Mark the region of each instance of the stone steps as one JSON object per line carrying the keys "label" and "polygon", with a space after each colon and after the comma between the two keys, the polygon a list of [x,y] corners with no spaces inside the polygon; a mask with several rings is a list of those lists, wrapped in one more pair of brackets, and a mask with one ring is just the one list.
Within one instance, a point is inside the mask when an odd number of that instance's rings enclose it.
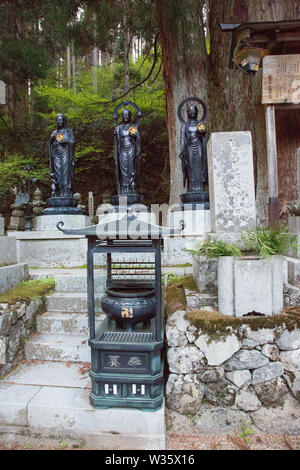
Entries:
{"label": "stone steps", "polygon": [[88,337],[83,335],[74,335],[68,334],[64,335],[60,334],[40,334],[38,333],[29,340],[25,345],[25,351],[26,359],[31,360],[56,361],[88,362],[90,362],[91,353],[88,344]]}
{"label": "stone steps", "polygon": [[[31,279],[39,279],[49,277],[53,277],[55,281],[55,292],[87,292],[87,278],[86,269],[31,269],[29,270]],[[104,291],[105,281],[104,270],[98,268],[95,272],[95,293],[103,293]]]}
{"label": "stone steps", "polygon": [[90,404],[88,396],[90,392],[90,380],[88,376],[88,366],[84,363],[43,362],[39,361],[29,361],[22,364],[0,381],[0,442],[6,443],[8,434],[15,434],[14,441],[20,438],[20,429],[25,431],[24,444],[28,443],[33,437],[39,435],[41,440],[48,438],[59,447],[59,442],[64,441],[68,447],[74,444],[89,448],[108,450],[124,449],[159,450],[165,448],[164,416],[164,407],[155,412],[147,413],[137,409],[119,408],[112,408],[105,410],[96,410]]}
{"label": "stone steps", "polygon": [[[88,327],[88,317],[86,313],[81,313],[47,312],[37,317],[37,331],[40,333],[47,334],[60,335],[58,334],[67,335],[67,334],[74,335],[81,335],[88,336],[89,332]],[[99,314],[96,318],[96,326],[105,318],[105,314]]]}
{"label": "stone steps", "polygon": [[[75,313],[73,312],[86,313],[87,311],[87,293],[81,292],[56,292],[46,297],[46,307],[47,311],[52,312],[64,312]],[[96,313],[101,313],[101,300],[103,295],[99,295],[97,298],[95,295],[95,309]]]}

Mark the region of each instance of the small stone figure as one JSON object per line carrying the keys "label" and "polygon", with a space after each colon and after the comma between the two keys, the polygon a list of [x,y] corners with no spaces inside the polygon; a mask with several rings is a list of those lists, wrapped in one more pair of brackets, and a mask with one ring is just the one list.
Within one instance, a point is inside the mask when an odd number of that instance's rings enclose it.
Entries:
{"label": "small stone figure", "polygon": [[[114,133],[114,157],[117,181],[118,191],[118,196],[127,196],[129,205],[131,203],[141,202],[142,197],[137,192],[138,183],[140,172],[141,146],[141,139],[139,125],[142,115],[140,109],[133,103],[127,101],[118,105],[115,111],[114,116],[115,123],[116,125]],[[122,112],[122,123],[118,125],[117,118],[117,113],[121,106],[127,106],[128,104],[132,105],[138,112],[138,122],[134,124],[132,122],[132,116],[131,112],[128,108],[124,108]]]}
{"label": "small stone figure", "polygon": [[50,167],[52,197],[72,197],[74,189],[74,177],[75,155],[75,139],[73,131],[67,128],[67,120],[65,114],[58,114],[56,119],[57,127],[51,134],[49,145]]}
{"label": "small stone figure", "polygon": [[[205,187],[208,183],[207,156],[206,148],[207,144],[207,138],[206,125],[204,122],[206,115],[206,108],[205,103],[197,98],[188,98],[180,104],[178,111],[178,117],[182,123],[180,141],[181,152],[179,155],[182,165],[184,187],[187,187],[187,193],[180,196],[183,202],[191,202],[208,203],[208,194]],[[198,109],[196,105],[192,104],[187,107],[187,111],[188,121],[184,121],[181,114],[183,104],[192,100],[200,103],[203,108],[204,113],[200,122],[198,119]]]}
{"label": "small stone figure", "polygon": [[38,186],[33,193],[32,204],[32,211],[35,216],[39,216],[43,210],[46,204],[43,200],[42,197],[42,193]]}

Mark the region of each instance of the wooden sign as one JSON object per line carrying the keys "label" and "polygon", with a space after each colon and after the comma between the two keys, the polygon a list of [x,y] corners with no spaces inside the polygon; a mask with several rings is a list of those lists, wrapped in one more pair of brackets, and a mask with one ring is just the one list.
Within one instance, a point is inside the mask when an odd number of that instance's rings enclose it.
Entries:
{"label": "wooden sign", "polygon": [[262,104],[270,104],[291,103],[296,104],[300,103],[300,54],[291,54],[289,55],[268,55],[263,60],[263,76],[262,99]]}

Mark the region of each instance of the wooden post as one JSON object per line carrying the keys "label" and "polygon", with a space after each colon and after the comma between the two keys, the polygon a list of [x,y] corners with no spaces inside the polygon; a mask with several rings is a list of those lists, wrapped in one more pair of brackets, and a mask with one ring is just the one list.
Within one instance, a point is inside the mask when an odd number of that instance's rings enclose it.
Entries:
{"label": "wooden post", "polygon": [[280,213],[279,209],[278,188],[277,154],[276,134],[275,105],[267,105],[266,108],[266,114],[265,112],[266,119],[267,150],[268,172],[268,187],[269,191],[268,212],[269,225],[274,226],[278,222]]}

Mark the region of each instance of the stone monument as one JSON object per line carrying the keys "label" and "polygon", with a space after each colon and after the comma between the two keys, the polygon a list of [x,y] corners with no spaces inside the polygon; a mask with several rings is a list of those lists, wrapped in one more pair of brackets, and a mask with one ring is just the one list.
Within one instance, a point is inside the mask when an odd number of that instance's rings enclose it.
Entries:
{"label": "stone monument", "polygon": [[223,233],[230,234],[238,233],[245,230],[255,228],[256,224],[256,217],[255,194],[253,160],[252,139],[251,132],[224,132],[212,133],[208,145],[208,156],[209,186],[211,213],[211,231],[214,233]]}

